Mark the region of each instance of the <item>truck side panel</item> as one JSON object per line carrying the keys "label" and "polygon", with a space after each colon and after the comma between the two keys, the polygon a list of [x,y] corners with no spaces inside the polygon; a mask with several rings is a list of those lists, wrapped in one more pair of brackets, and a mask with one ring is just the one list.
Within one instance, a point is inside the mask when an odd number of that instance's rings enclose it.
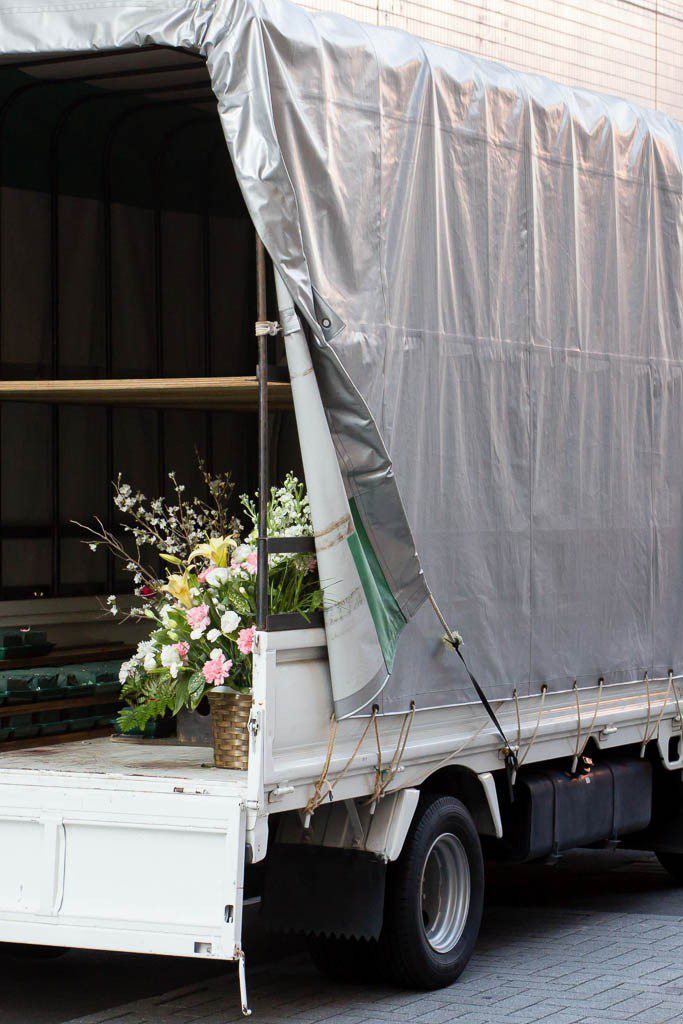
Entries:
{"label": "truck side panel", "polygon": [[245,812],[240,797],[218,797],[200,793],[157,793],[132,790],[114,795],[98,788],[96,780],[58,790],[51,784],[49,794],[34,775],[31,786],[0,782],[0,846],[4,850],[0,878],[0,940],[162,954],[233,959],[239,955],[244,859]]}

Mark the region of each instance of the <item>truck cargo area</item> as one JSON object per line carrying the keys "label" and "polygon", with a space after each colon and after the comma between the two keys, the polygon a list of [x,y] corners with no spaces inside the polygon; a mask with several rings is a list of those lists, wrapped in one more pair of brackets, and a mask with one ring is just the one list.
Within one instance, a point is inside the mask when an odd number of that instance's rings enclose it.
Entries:
{"label": "truck cargo area", "polygon": [[84,777],[102,786],[110,782],[134,788],[152,785],[163,790],[170,784],[174,793],[201,791],[205,794],[242,795],[246,790],[246,772],[214,768],[211,747],[181,746],[173,739],[150,742],[116,736],[48,746],[37,746],[4,754],[0,762],[0,787],[16,777],[28,785],[39,776],[41,783],[73,784],[73,776]]}

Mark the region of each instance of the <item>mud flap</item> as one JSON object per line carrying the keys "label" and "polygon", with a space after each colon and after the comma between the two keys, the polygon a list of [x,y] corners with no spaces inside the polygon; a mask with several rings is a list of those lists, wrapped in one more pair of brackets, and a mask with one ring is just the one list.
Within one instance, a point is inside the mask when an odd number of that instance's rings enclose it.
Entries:
{"label": "mud flap", "polygon": [[353,850],[280,843],[273,846],[268,859],[262,907],[266,929],[270,931],[371,939],[378,938],[382,928],[386,874],[386,864],[373,855]]}

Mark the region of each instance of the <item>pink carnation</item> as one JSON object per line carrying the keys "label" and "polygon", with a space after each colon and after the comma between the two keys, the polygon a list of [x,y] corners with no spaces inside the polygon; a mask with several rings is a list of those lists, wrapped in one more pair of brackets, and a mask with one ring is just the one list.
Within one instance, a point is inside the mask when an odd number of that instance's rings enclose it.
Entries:
{"label": "pink carnation", "polygon": [[204,585],[206,582],[206,577],[208,573],[213,567],[210,563],[197,574],[197,579],[200,585]]}
{"label": "pink carnation", "polygon": [[205,663],[202,669],[203,674],[207,684],[216,686],[221,685],[225,678],[229,676],[232,666],[232,660],[225,658],[222,652],[218,651],[214,651],[210,660]]}
{"label": "pink carnation", "polygon": [[254,637],[256,631],[254,627],[241,629],[238,634],[237,643],[239,651],[244,654],[247,655],[252,653]]}
{"label": "pink carnation", "polygon": [[255,575],[257,571],[258,556],[256,551],[251,551],[243,563],[243,566],[250,575]]}
{"label": "pink carnation", "polygon": [[178,653],[183,661],[185,661],[190,649],[190,644],[184,641],[180,641],[174,645],[175,649]]}
{"label": "pink carnation", "polygon": [[202,631],[210,624],[209,606],[205,604],[201,604],[186,611],[186,619],[188,623],[193,631],[197,630]]}

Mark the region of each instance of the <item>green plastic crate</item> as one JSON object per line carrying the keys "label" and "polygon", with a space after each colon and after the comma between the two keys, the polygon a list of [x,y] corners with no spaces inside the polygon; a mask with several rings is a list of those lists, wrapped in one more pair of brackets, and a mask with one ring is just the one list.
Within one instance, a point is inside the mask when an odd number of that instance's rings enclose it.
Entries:
{"label": "green plastic crate", "polygon": [[21,704],[35,702],[37,694],[37,689],[33,675],[26,675],[24,676],[14,676],[7,679],[6,686],[6,702],[10,704]]}

